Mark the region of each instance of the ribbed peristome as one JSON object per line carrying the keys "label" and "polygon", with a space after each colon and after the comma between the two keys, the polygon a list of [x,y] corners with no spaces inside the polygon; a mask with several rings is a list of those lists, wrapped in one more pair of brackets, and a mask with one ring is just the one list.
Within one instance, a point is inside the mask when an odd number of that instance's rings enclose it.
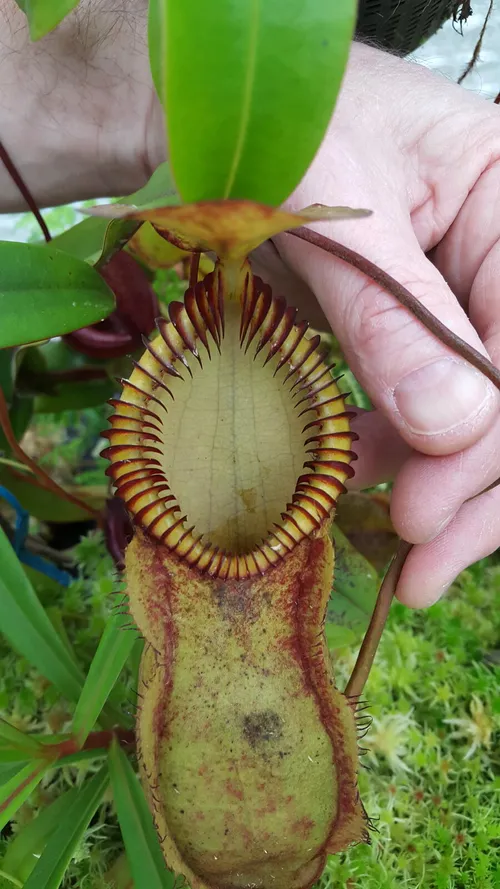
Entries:
{"label": "ribbed peristome", "polygon": [[158,335],[151,342],[145,341],[146,350],[129,379],[124,381],[121,398],[112,402],[115,409],[107,434],[111,445],[103,452],[112,462],[107,471],[136,524],[200,572],[223,579],[243,579],[263,574],[333,515],[337,499],[351,474],[352,436],[344,400],[324,359],[319,336],[307,333],[307,322],[297,322],[297,312],[252,273],[248,264],[229,276],[222,266],[186,292],[184,303],[170,303],[170,320],[158,319]]}

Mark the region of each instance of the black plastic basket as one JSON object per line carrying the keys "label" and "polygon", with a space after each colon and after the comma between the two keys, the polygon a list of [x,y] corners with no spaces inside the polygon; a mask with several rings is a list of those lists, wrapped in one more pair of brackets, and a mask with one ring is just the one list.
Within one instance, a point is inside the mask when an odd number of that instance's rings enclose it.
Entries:
{"label": "black plastic basket", "polygon": [[460,12],[461,4],[453,0],[360,0],[358,18],[358,36],[362,39],[373,40],[376,44],[403,54],[407,54],[413,51],[442,25],[446,19],[451,19],[454,13]]}

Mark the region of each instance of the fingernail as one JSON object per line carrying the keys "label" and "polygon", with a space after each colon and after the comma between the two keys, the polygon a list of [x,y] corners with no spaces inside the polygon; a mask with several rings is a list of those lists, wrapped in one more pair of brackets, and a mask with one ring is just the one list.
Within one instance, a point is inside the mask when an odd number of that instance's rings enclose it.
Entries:
{"label": "fingernail", "polygon": [[405,376],[394,390],[394,396],[399,412],[411,431],[423,435],[436,435],[451,431],[456,427],[471,421],[481,412],[486,402],[491,396],[492,390],[488,382],[480,373],[470,366],[451,359],[441,359]]}

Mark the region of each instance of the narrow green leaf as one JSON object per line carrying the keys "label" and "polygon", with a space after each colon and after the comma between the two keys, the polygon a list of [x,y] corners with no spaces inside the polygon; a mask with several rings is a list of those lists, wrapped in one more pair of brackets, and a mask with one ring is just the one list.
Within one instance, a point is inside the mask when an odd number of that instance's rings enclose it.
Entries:
{"label": "narrow green leaf", "polygon": [[101,801],[109,780],[108,767],[106,763],[79,791],[75,798],[68,804],[64,817],[60,817],[59,825],[52,834],[39,860],[25,884],[25,889],[58,889],[64,876],[66,870],[95,812]]}
{"label": "narrow green leaf", "polygon": [[16,763],[8,762],[4,763],[0,761],[0,787],[4,786],[10,779],[19,773],[22,768],[26,765],[26,759],[23,763]]}
{"label": "narrow green leaf", "polygon": [[0,718],[0,762],[23,762],[40,754],[42,747],[34,738],[21,731]]}
{"label": "narrow green leaf", "polygon": [[174,875],[166,867],[148,806],[136,774],[126,756],[117,743],[113,742],[109,755],[109,766],[111,781],[118,817],[126,851],[134,883],[135,889],[171,889],[174,884]]}
{"label": "narrow green leaf", "polygon": [[58,826],[62,818],[66,817],[67,812],[78,794],[78,789],[71,788],[55,800],[48,806],[41,810],[35,819],[29,822],[20,829],[9,843],[5,856],[0,866],[5,873],[23,882],[27,880],[44,850],[47,842],[54,831]]}
{"label": "narrow green leaf", "polygon": [[44,36],[55,28],[66,16],[70,12],[78,5],[79,0],[16,0],[17,4],[25,13],[28,19],[31,40],[35,41]]}
{"label": "narrow green leaf", "polygon": [[0,285],[0,316],[2,320],[0,338],[0,347],[33,342],[68,332],[99,321],[107,317],[114,308],[113,294],[101,276],[87,264],[51,246],[0,241],[0,266],[2,270]]}
{"label": "narrow green leaf", "polygon": [[0,562],[2,569],[0,580],[0,627],[2,632],[14,648],[20,653],[70,700],[77,700],[83,686],[83,675],[73,660],[64,643],[60,638],[46,614],[24,572],[3,530],[0,527]]}
{"label": "narrow green leaf", "polygon": [[108,621],[87,675],[83,689],[75,710],[72,730],[78,741],[82,745],[97,721],[100,713],[114,686],[135,644],[135,634],[126,630],[125,625],[131,623],[128,616],[115,614]]}
{"label": "narrow green leaf", "polygon": [[36,762],[30,762],[25,765],[13,776],[0,786],[0,830],[2,830],[15,814],[39,783],[47,770],[52,767],[52,763],[45,761],[38,761]]}
{"label": "narrow green leaf", "polygon": [[150,62],[157,90],[166,110],[169,151],[174,179],[185,202],[226,198],[251,199],[275,206],[288,197],[305,173],[320,144],[332,114],[347,59],[356,16],[357,0],[251,0],[247,2],[190,0],[175,4],[167,0],[151,0],[149,26]]}
{"label": "narrow green leaf", "polygon": [[[128,220],[110,220],[97,217],[88,217],[54,238],[51,243],[56,248],[88,262],[103,264],[110,253],[115,249],[117,242],[126,237],[127,232],[134,231]],[[145,186],[128,196],[118,199],[119,203],[129,204],[138,207],[150,206],[156,202],[162,207],[180,203],[175,191],[170,172],[169,165],[165,162],[157,168]]]}

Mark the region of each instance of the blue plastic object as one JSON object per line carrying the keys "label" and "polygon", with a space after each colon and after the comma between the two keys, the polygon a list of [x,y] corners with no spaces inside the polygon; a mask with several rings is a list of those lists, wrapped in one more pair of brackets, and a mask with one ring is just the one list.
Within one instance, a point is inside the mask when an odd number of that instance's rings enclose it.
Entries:
{"label": "blue plastic object", "polygon": [[10,504],[15,511],[16,516],[13,545],[14,550],[22,563],[44,574],[61,585],[67,587],[72,581],[71,575],[67,572],[60,569],[50,562],[39,556],[28,551],[25,545],[29,524],[29,514],[22,506],[14,495],[6,488],[0,485],[0,497]]}

